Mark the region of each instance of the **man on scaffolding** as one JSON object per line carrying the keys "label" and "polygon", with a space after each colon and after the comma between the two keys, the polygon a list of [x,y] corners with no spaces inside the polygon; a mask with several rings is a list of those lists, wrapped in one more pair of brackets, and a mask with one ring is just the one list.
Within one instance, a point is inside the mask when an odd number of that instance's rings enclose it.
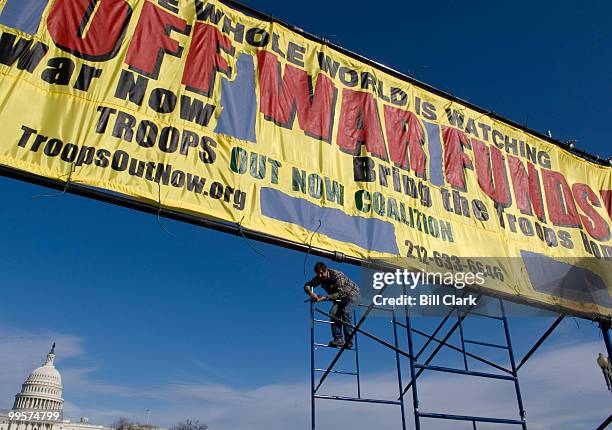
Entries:
{"label": "man on scaffolding", "polygon": [[[304,286],[304,290],[314,302],[327,301],[334,301],[329,314],[333,315],[331,328],[333,339],[329,344],[329,346],[340,348],[344,346],[350,349],[352,346],[351,333],[352,335],[353,314],[359,300],[359,289],[357,285],[343,273],[337,270],[330,269],[322,262],[317,262],[314,267],[316,276],[309,281]],[[326,296],[319,296],[314,293],[314,288],[321,285],[328,295]],[[342,335],[344,330],[344,340]]]}

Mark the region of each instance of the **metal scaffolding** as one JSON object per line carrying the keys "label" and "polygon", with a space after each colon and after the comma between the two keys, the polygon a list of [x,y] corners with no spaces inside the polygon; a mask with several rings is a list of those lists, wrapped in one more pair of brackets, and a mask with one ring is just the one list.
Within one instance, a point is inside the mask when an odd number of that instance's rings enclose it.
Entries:
{"label": "metal scaffolding", "polygon": [[[414,327],[408,308],[391,309],[362,305],[366,310],[356,324],[348,324],[353,330],[354,349],[340,348],[326,369],[317,367],[315,358],[317,350],[321,348],[329,348],[327,344],[318,342],[315,338],[315,324],[332,324],[333,317],[311,302],[310,307],[311,361],[311,415],[312,429],[316,429],[316,401],[322,399],[395,405],[400,406],[402,430],[407,429],[404,398],[408,391],[412,391],[412,398],[415,430],[420,430],[424,421],[436,419],[471,422],[474,430],[478,423],[493,423],[520,426],[523,430],[527,430],[526,417],[518,377],[518,370],[542,344],[564,318],[562,314],[536,343],[517,366],[511,340],[508,322],[503,301],[499,299],[499,315],[486,315],[475,311],[470,307],[461,311],[456,307],[451,308],[431,335]],[[421,410],[417,383],[420,377],[425,371],[458,374],[473,377],[509,382],[513,384],[517,403],[518,417],[514,419],[480,416],[450,414],[439,412],[425,412]],[[358,333],[394,351],[395,355],[399,393],[397,400],[374,399],[362,397],[359,358]],[[493,343],[467,338],[464,322],[468,316],[487,318],[499,321],[502,326],[501,342]],[[389,313],[392,319],[393,337],[394,341],[392,344],[363,329],[362,325],[373,309],[382,310]],[[356,397],[323,394],[319,391],[327,377],[333,374],[353,375],[356,379]],[[506,351],[510,368],[468,351],[469,345]],[[444,367],[430,364],[443,348],[461,353],[462,360],[460,367]],[[338,370],[334,367],[345,350],[354,354],[355,371]],[[468,359],[484,364],[497,371],[486,372],[470,369]],[[409,367],[409,383],[403,386],[402,359],[408,359]],[[401,349],[398,335],[404,331],[407,338],[407,351]],[[415,334],[427,340],[416,352]],[[459,333],[460,345],[455,345],[450,342],[451,335]],[[424,354],[428,347],[435,344],[434,350],[423,360]],[[455,321],[442,337],[445,325],[453,321]],[[317,373],[322,375],[317,383],[316,379]],[[398,315],[404,320],[400,322]]]}
{"label": "metal scaffolding", "polygon": [[[332,315],[318,308],[314,303],[310,300],[310,333],[311,355],[311,429],[316,429],[316,400],[332,400],[378,404],[396,405],[400,407],[402,430],[406,430],[405,409],[403,400],[400,355],[407,355],[399,349],[396,322],[395,310],[384,310],[392,314],[394,337],[394,343],[392,344],[362,329],[361,326],[375,306],[369,306],[356,325],[348,324],[354,329],[350,339],[353,343],[353,348],[340,347],[333,360],[326,369],[316,367],[316,352],[321,348],[336,348],[317,341],[315,328],[315,324],[333,324],[335,319]],[[395,357],[399,400],[366,398],[362,397],[359,360],[359,351],[358,334],[363,335],[379,343],[395,352]],[[326,379],[331,374],[352,375],[356,380],[356,396],[346,396],[321,394],[320,391]],[[355,369],[351,371],[334,369],[340,357],[346,350],[354,354]],[[317,384],[315,380],[318,373],[323,373]],[[319,314],[330,319],[322,319],[316,318]],[[354,311],[354,321],[357,321],[357,311]]]}
{"label": "metal scaffolding", "polygon": [[[405,393],[412,388],[415,429],[420,430],[422,418],[472,422],[473,430],[477,430],[477,423],[490,423],[520,425],[523,430],[527,430],[525,414],[517,373],[517,369],[506,316],[503,301],[499,300],[500,310],[500,316],[478,314],[477,317],[489,318],[501,321],[504,331],[504,342],[499,344],[467,339],[465,337],[463,321],[470,315],[471,307],[461,313],[457,308],[452,308],[431,336],[412,327],[412,321],[406,306],[405,309],[405,323],[397,322],[396,324],[406,329],[410,359],[410,367],[411,381],[401,393]],[[494,417],[463,415],[449,414],[445,413],[421,412],[417,386],[418,379],[424,371],[442,372],[503,381],[511,381],[514,385],[517,400],[519,419],[507,419]],[[509,369],[467,351],[465,346],[470,344],[507,351],[511,368]],[[437,366],[430,364],[443,346],[462,353],[463,368],[456,368]],[[468,357],[491,366],[502,373],[493,373],[470,370],[468,364]],[[441,341],[437,339],[436,335],[453,315],[457,320]],[[413,333],[428,339],[415,356],[414,352],[414,344]],[[439,344],[424,362],[418,362],[421,356],[432,341]],[[460,348],[449,343],[450,337],[458,328],[461,342]]]}

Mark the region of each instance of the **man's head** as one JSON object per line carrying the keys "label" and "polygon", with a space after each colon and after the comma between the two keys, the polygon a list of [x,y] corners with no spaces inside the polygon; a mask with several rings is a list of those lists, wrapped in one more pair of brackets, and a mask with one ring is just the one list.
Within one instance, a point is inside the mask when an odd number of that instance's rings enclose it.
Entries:
{"label": "man's head", "polygon": [[329,277],[329,272],[326,265],[322,262],[320,261],[316,263],[314,267],[314,271],[319,278],[323,280],[327,280]]}

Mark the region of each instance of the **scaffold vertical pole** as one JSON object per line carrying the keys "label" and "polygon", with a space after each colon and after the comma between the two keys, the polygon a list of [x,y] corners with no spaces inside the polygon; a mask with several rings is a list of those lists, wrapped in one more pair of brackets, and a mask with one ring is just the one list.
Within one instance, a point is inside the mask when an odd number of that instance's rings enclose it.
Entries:
{"label": "scaffold vertical pole", "polygon": [[[365,404],[381,404],[401,406],[402,430],[406,430],[405,417],[405,410],[403,401],[383,398],[362,398],[358,337],[362,334],[394,351],[399,380],[400,398],[402,389],[400,355],[407,356],[406,352],[399,349],[397,335],[395,331],[395,344],[386,341],[366,331],[360,327],[374,305],[368,306],[368,311],[361,317],[360,322],[354,325],[318,308],[315,302],[310,301],[310,312],[311,382],[311,429],[316,430],[316,401],[324,400],[358,402]],[[353,346],[348,348],[346,344],[340,348],[335,357],[327,368],[317,368],[316,363],[317,356],[315,352],[320,348],[326,348],[339,349],[333,345],[316,341],[317,331],[314,327],[318,324],[333,324],[338,320],[355,331],[349,337],[353,342]],[[357,387],[357,396],[337,395],[320,392],[324,377],[316,384],[314,375],[318,372],[322,372],[326,375],[349,375],[356,377]],[[348,369],[334,369],[340,354],[346,351],[350,351],[355,354],[355,371]],[[326,316],[329,320],[316,318],[317,313]],[[356,309],[353,315],[356,321],[358,313]],[[395,330],[395,314],[393,320]],[[395,312],[390,310],[384,310],[388,312]]]}
{"label": "scaffold vertical pole", "polygon": [[[465,340],[462,320],[460,312],[458,308],[456,308],[457,319],[458,319],[460,337],[462,354],[463,355],[464,367],[465,371],[469,370],[466,351]],[[472,426],[473,430],[477,430],[476,421],[472,421]]]}
{"label": "scaffold vertical pole", "polygon": [[394,345],[396,349],[395,353],[396,359],[397,371],[399,394],[400,394],[399,401],[401,402],[400,406],[401,410],[402,424],[402,430],[406,430],[405,413],[405,409],[403,395],[403,388],[401,372],[401,365],[400,356],[398,351],[399,347],[397,328],[396,310],[393,306],[392,314],[392,318],[394,339]]}
{"label": "scaffold vertical pole", "polygon": [[316,425],[315,420],[315,369],[314,354],[315,332],[314,309],[314,305],[313,301],[310,301],[310,335],[311,339],[310,350],[311,372],[311,429],[315,430]]}
{"label": "scaffold vertical pole", "polygon": [[612,359],[612,347],[611,330],[611,325],[610,321],[603,321],[600,325],[601,330],[605,345],[607,350],[607,354],[609,359]]}
{"label": "scaffold vertical pole", "polygon": [[526,414],[524,409],[520,387],[518,377],[517,370],[508,324],[507,318],[504,305],[501,299],[499,301],[506,342],[508,350],[511,367],[519,409],[519,414],[522,421],[522,429],[527,430],[526,421]]}
{"label": "scaffold vertical pole", "polygon": [[[353,337],[354,346],[355,352],[355,360],[356,370],[357,388],[358,398],[361,398],[361,384],[360,373],[359,358],[358,337],[358,333],[355,333]],[[357,313],[356,309],[353,313],[353,321],[356,322],[357,320]]]}
{"label": "scaffold vertical pole", "polygon": [[[415,426],[415,430],[420,430],[420,426],[419,403],[415,369],[414,362],[415,358],[411,324],[409,312],[407,306],[404,306],[405,322],[407,333],[408,342],[410,371],[412,386],[413,405],[414,411]],[[403,292],[406,294],[406,290],[404,286]],[[400,393],[404,392],[402,390]]]}

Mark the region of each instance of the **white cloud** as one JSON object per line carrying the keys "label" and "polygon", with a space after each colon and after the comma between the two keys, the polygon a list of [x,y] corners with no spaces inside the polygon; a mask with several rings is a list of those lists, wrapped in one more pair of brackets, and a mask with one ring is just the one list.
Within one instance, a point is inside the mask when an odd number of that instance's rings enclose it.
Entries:
{"label": "white cloud", "polygon": [[535,356],[525,366],[520,375],[525,387],[525,400],[529,414],[528,418],[538,424],[530,427],[535,430],[564,429],[563,430],[593,428],[605,419],[612,410],[610,393],[606,391],[602,374],[596,363],[597,352],[603,352],[603,342],[588,342],[548,349]]}
{"label": "white cloud", "polygon": [[142,395],[141,391],[135,388],[114,384],[107,383],[98,381],[91,375],[100,369],[97,367],[69,367],[61,369],[61,372],[65,391],[76,393],[85,393],[89,396],[93,395],[108,396],[137,397]]}

